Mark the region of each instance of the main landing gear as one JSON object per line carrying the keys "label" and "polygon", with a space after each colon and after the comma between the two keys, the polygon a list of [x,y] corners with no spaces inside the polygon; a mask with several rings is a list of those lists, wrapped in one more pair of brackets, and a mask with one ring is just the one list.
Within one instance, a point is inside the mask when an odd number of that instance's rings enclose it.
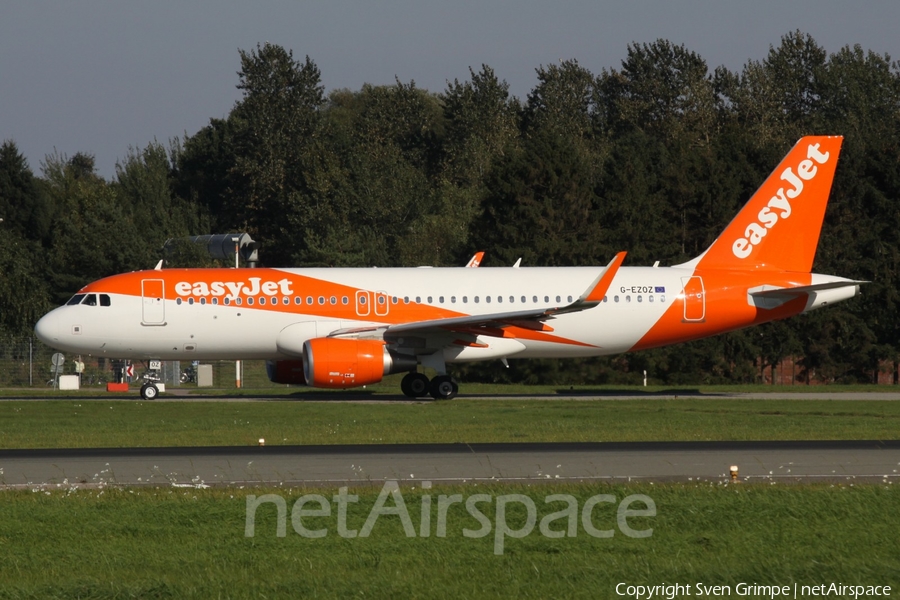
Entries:
{"label": "main landing gear", "polygon": [[430,380],[426,375],[416,372],[410,372],[401,380],[401,390],[407,396],[413,398],[423,397],[430,395],[437,400],[449,400],[454,398],[458,393],[458,384],[448,375],[439,375]]}

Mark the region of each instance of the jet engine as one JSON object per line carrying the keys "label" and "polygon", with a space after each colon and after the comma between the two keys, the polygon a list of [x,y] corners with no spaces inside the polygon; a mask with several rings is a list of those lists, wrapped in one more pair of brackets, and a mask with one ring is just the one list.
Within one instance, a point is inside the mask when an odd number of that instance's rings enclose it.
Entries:
{"label": "jet engine", "polygon": [[303,353],[304,375],[308,385],[323,388],[346,388],[378,383],[387,374],[415,369],[417,360],[411,356],[399,355],[388,350],[384,342],[380,340],[368,340],[337,338],[315,338],[303,342]]}

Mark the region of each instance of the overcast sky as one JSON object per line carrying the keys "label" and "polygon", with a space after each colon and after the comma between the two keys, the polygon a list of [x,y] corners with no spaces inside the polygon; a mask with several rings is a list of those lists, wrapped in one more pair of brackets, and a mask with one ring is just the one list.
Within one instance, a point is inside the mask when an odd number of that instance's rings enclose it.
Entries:
{"label": "overcast sky", "polygon": [[783,35],[797,29],[809,34],[830,53],[850,44],[900,59],[900,1],[875,0],[858,3],[828,0],[683,1],[525,0],[371,0],[245,1],[194,2],[161,0],[140,3],[117,0],[0,0],[0,140],[14,140],[36,174],[45,155],[57,150],[70,156],[79,151],[95,154],[100,175],[112,178],[116,161],[122,159],[130,147],[143,147],[154,139],[166,143],[174,136],[192,135],[211,119],[226,116],[237,99],[238,49],[249,49],[267,41],[291,49],[298,60],[308,54],[320,69],[326,90],[341,88],[357,90],[365,83],[392,84],[395,77],[436,93],[445,90],[447,81],[468,79],[470,66],[490,65],[516,96],[524,98],[536,83],[535,68],[572,58],[593,72],[620,65],[630,42],[644,43],[663,38],[701,54],[712,69],[720,64],[737,71],[750,59],[761,60]]}

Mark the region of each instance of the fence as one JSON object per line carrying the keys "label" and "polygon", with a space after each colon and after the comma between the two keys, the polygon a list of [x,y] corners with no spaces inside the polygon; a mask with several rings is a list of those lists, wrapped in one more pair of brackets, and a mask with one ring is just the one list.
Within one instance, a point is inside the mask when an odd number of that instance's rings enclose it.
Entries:
{"label": "fence", "polygon": [[[54,374],[51,358],[56,351],[33,337],[0,339],[0,388],[33,387],[53,387]],[[124,361],[81,355],[66,354],[59,374],[75,374],[75,362],[78,357],[85,364],[81,379],[81,388],[105,388],[107,383],[117,381],[117,368],[122,368]],[[196,370],[190,361],[163,361],[161,374],[167,386],[196,387]],[[242,387],[263,388],[285,387],[270,382],[266,374],[265,361],[242,361]],[[236,386],[236,370],[234,361],[201,361],[213,365],[213,387],[233,390]],[[140,361],[134,361],[134,380],[139,380],[147,365]]]}

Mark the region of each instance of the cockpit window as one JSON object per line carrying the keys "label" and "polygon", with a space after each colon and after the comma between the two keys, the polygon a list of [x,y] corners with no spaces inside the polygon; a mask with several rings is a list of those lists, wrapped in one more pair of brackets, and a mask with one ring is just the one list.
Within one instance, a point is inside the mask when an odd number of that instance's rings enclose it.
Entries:
{"label": "cockpit window", "polygon": [[84,294],[76,294],[65,304],[68,305],[77,305],[81,303],[85,296]]}
{"label": "cockpit window", "polygon": [[96,294],[87,294],[82,302],[83,305],[93,306],[97,306],[97,298]]}
{"label": "cockpit window", "polygon": [[100,294],[99,296],[100,302],[100,306],[109,307],[111,304],[110,296],[107,294]]}

